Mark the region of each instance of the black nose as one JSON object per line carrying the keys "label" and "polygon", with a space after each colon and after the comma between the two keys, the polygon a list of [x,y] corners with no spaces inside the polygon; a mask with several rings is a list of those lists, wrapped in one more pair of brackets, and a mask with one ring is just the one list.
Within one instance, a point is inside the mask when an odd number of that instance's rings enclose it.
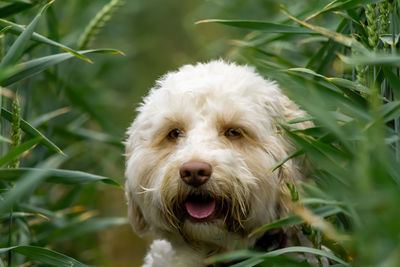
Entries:
{"label": "black nose", "polygon": [[209,179],[212,173],[212,168],[210,164],[206,162],[198,161],[190,161],[181,165],[179,171],[181,179],[187,184],[191,186],[197,187],[207,182]]}

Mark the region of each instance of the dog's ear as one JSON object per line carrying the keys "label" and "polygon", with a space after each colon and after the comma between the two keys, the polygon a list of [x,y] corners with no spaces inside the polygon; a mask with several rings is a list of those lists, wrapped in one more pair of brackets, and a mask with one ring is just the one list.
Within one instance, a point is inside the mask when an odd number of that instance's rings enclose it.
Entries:
{"label": "dog's ear", "polygon": [[291,160],[284,164],[277,170],[280,183],[279,194],[278,198],[279,198],[278,202],[279,206],[278,211],[278,215],[280,218],[286,215],[290,211],[290,207],[293,200],[291,194],[290,190],[288,186],[292,185],[295,189],[298,184],[302,179],[303,174],[302,171],[295,162],[291,162]]}
{"label": "dog's ear", "polygon": [[128,217],[132,226],[134,230],[138,235],[142,235],[146,233],[147,232],[149,228],[148,224],[145,219],[140,208],[134,201],[130,195],[131,194],[127,193],[128,205]]}
{"label": "dog's ear", "polygon": [[[305,111],[300,109],[297,105],[286,96],[282,95],[279,99],[279,103],[282,105],[283,109],[283,116],[286,122],[296,119],[300,118],[304,118],[308,116],[306,112]],[[305,129],[313,126],[313,123],[310,121],[305,121],[294,124],[295,127],[299,129]]]}
{"label": "dog's ear", "polygon": [[[292,198],[288,184],[293,185],[295,190],[299,184],[307,175],[309,171],[309,167],[304,156],[300,155],[286,162],[277,170],[280,183],[279,209],[280,217],[287,214],[290,209]],[[303,118],[307,117],[307,113],[299,108],[297,105],[284,95],[282,95],[279,100],[280,105],[282,106],[284,122],[287,122],[299,118]],[[281,134],[282,134],[281,138],[282,144],[285,149],[286,156],[293,154],[298,148],[294,141],[290,138],[286,132],[282,129]],[[298,123],[292,125],[298,129],[306,129],[312,127],[313,124],[310,120]]]}
{"label": "dog's ear", "polygon": [[[144,217],[140,207],[135,201],[133,196],[134,192],[132,188],[132,174],[134,173],[133,168],[129,163],[129,159],[130,160],[134,152],[134,148],[136,147],[135,142],[135,137],[137,134],[135,133],[136,125],[136,119],[128,129],[127,134],[128,138],[125,142],[125,148],[126,166],[125,175],[127,179],[125,185],[125,196],[127,201],[128,207],[128,217],[131,224],[135,232],[139,235],[145,234],[148,230],[149,226]],[[131,177],[131,179],[128,178]]]}

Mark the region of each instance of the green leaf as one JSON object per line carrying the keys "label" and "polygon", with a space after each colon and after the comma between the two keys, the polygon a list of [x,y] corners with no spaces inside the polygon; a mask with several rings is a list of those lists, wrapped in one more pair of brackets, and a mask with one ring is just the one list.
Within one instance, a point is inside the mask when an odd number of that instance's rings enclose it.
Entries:
{"label": "green leaf", "polygon": [[272,33],[280,33],[303,34],[315,34],[314,31],[303,28],[292,26],[282,24],[278,24],[262,21],[240,20],[231,20],[211,19],[206,20],[202,20],[195,23],[197,24],[208,23],[216,23],[223,24],[234,27],[243,28],[251,30],[255,30],[267,32]]}
{"label": "green leaf", "polygon": [[351,65],[385,65],[400,66],[400,56],[393,54],[386,54],[374,53],[370,52],[370,53],[363,55],[358,55],[349,57],[339,54],[340,59],[345,63]]}
{"label": "green leaf", "polygon": [[361,105],[365,105],[365,101],[364,98],[360,96],[358,92],[362,92],[366,93],[368,91],[366,87],[358,83],[348,80],[340,78],[333,77],[333,78],[326,77],[313,71],[313,70],[305,68],[291,68],[286,71],[291,71],[298,72],[307,73],[312,75],[323,79],[328,82],[333,84],[355,102],[356,102]]}
{"label": "green leaf", "polygon": [[[31,217],[35,217],[43,219],[48,220],[48,218],[42,214],[37,213],[19,212],[15,212],[15,210],[12,214],[12,218],[22,218]],[[0,216],[0,220],[5,220],[9,219],[10,215],[11,214],[6,214],[2,216]]]}
{"label": "green leaf", "polygon": [[346,1],[340,0],[334,0],[336,1],[329,2],[325,7],[310,15],[305,19],[306,21],[311,19],[317,16],[328,12],[340,10],[346,10],[357,7],[361,7],[363,5],[367,4],[371,4],[383,1],[381,0],[350,0]]}
{"label": "green leaf", "polygon": [[211,264],[217,262],[231,262],[253,257],[258,257],[264,254],[264,253],[247,250],[237,250],[235,251],[229,252],[210,257],[205,260],[206,265],[207,264]]}
{"label": "green leaf", "polygon": [[[306,153],[308,153],[310,157],[315,159],[324,158],[328,159],[332,166],[337,165],[343,164],[343,161],[347,159],[350,155],[341,150],[334,146],[328,143],[322,142],[322,140],[315,139],[305,136],[301,136],[291,131],[285,126],[281,124],[283,128],[291,138],[301,145]],[[339,135],[344,136],[344,132],[340,131]]]}
{"label": "green leaf", "polygon": [[317,73],[314,71],[310,69],[304,68],[291,68],[286,71],[293,71],[298,72],[307,73],[320,78],[325,79],[325,80],[338,86],[344,87],[352,90],[357,91],[367,92],[367,88],[364,86],[360,84],[346,79],[334,77],[327,77]]}
{"label": "green leaf", "polygon": [[87,266],[76,260],[70,257],[49,249],[44,248],[35,246],[13,246],[15,247],[0,248],[0,253],[4,253],[10,251],[12,251],[16,253],[21,254],[31,259],[36,260],[51,266],[64,267],[72,267],[70,266],[79,267],[87,267]]}
{"label": "green leaf", "polygon": [[400,101],[392,101],[394,102],[390,102],[384,105],[383,104],[382,110],[384,122],[386,123],[394,119],[399,118],[400,114]]}
{"label": "green leaf", "polygon": [[[13,188],[3,195],[4,199],[0,203],[0,214],[8,212],[14,204],[20,201],[24,197],[41,183],[45,178],[48,174],[48,167],[56,167],[67,159],[58,153],[39,164],[43,168],[35,169],[37,171],[19,172],[18,178],[20,178]],[[2,171],[7,170],[12,173],[14,171],[18,172],[19,169],[13,169],[9,168],[7,169],[0,169]],[[0,174],[0,179],[6,179],[6,177],[3,177],[3,174]]]}
{"label": "green leaf", "polygon": [[292,246],[294,247],[289,247],[275,250],[267,253],[257,252],[246,250],[240,250],[226,253],[210,257],[211,258],[206,259],[206,263],[209,264],[217,262],[228,262],[237,261],[243,259],[250,258],[246,264],[237,263],[239,264],[231,266],[254,266],[254,264],[261,263],[263,259],[275,257],[288,253],[308,253],[328,258],[337,262],[345,266],[351,266],[350,264],[344,261],[333,254],[327,251],[317,249],[313,248],[298,246]]}
{"label": "green leaf", "polygon": [[96,232],[109,227],[129,224],[128,218],[102,218],[100,219],[88,219],[83,221],[73,222],[64,226],[42,234],[37,236],[37,240],[42,242],[47,243],[51,241],[60,240],[70,239],[91,233]]}
{"label": "green leaf", "polygon": [[337,257],[333,254],[329,252],[326,251],[313,248],[297,246],[292,246],[294,247],[289,247],[276,250],[266,253],[262,256],[262,258],[269,257],[273,257],[284,254],[289,253],[308,253],[325,257],[347,266],[351,266],[350,264]]}
{"label": "green leaf", "polygon": [[70,111],[71,109],[68,107],[64,107],[47,113],[39,116],[32,121],[31,124],[33,127],[37,127],[49,121],[54,118],[64,114]]}
{"label": "green leaf", "polygon": [[[3,86],[7,86],[26,78],[41,72],[49,67],[60,63],[66,60],[70,59],[74,57],[74,55],[70,53],[59,53],[61,54],[52,55],[43,57],[26,62],[19,65],[21,68],[18,72],[4,80],[1,84]],[[118,50],[108,49],[94,49],[92,50],[79,51],[80,54],[87,54],[94,53],[109,54],[107,53],[116,54],[124,54]]]}
{"label": "green leaf", "polygon": [[[32,40],[39,42],[56,47],[58,47],[70,53],[71,53],[78,58],[79,58],[90,63],[92,63],[92,61],[88,58],[77,51],[67,46],[47,38],[35,32],[33,32],[31,37],[31,41]],[[19,34],[23,32],[25,28],[22,26],[6,20],[2,19],[0,19],[0,26],[8,27],[12,27],[10,30],[10,32],[15,34]]]}
{"label": "green leaf", "polygon": [[32,4],[32,1],[30,0],[1,0],[0,2],[9,2],[14,3],[16,2],[21,3]]}
{"label": "green leaf", "polygon": [[41,136],[38,136],[16,147],[9,151],[6,155],[1,158],[0,159],[0,167],[2,167],[7,163],[14,159],[26,151],[32,148],[39,142],[43,139]]}
{"label": "green leaf", "polygon": [[330,200],[318,198],[303,198],[299,200],[299,202],[305,205],[319,204],[328,205],[343,205],[346,203],[333,200]]}
{"label": "green leaf", "polygon": [[22,168],[14,169],[4,168],[0,170],[0,180],[19,180],[23,175],[31,173],[32,174],[45,172],[47,177],[46,181],[50,183],[65,184],[85,184],[100,181],[104,183],[116,186],[122,188],[120,184],[109,178],[105,177],[84,172],[71,170],[51,169],[29,168]]}
{"label": "green leaf", "polygon": [[[31,136],[32,137],[38,137],[38,136],[42,137],[41,143],[49,148],[55,152],[63,154],[62,150],[59,148],[52,142],[36,129],[27,122],[25,120],[21,119],[20,124],[21,129],[27,134]],[[12,122],[12,113],[3,108],[2,107],[0,117],[4,117],[8,121]]]}
{"label": "green leaf", "polygon": [[392,88],[393,92],[394,95],[396,100],[400,100],[400,78],[396,75],[393,72],[389,67],[385,66],[383,67],[383,71]]}
{"label": "green leaf", "polygon": [[26,203],[21,203],[19,206],[19,210],[21,210],[21,211],[35,214],[39,214],[39,216],[45,218],[50,218],[58,216],[56,215],[58,214],[54,212],[40,207],[34,206],[30,204]]}
{"label": "green leaf", "polygon": [[13,27],[11,26],[8,26],[4,27],[4,28],[0,30],[0,35],[4,34],[5,32],[11,28]]}
{"label": "green leaf", "polygon": [[27,46],[29,41],[40,18],[43,13],[54,1],[55,0],[52,0],[44,6],[32,21],[17,39],[12,45],[2,60],[0,64],[0,68],[2,68],[10,65],[13,64],[18,61],[18,60],[22,55],[24,51]]}
{"label": "green leaf", "polygon": [[[291,226],[295,225],[300,224],[304,221],[298,216],[296,215],[292,215],[285,218],[276,221],[258,228],[249,234],[249,238],[250,237],[257,233],[267,231],[273,229],[279,228],[285,226]],[[312,211],[316,216],[325,217],[326,217],[342,212],[342,209],[336,206],[323,206],[325,207],[318,208]]]}
{"label": "green leaf", "polygon": [[0,136],[0,141],[3,142],[11,143],[11,140],[2,136]]}
{"label": "green leaf", "polygon": [[76,128],[76,129],[71,127],[67,129],[62,129],[57,127],[57,130],[61,131],[63,133],[72,135],[81,138],[90,139],[98,141],[104,143],[110,144],[119,148],[123,150],[124,146],[120,139],[118,139],[111,135],[104,133],[82,128]]}
{"label": "green leaf", "polygon": [[[1,85],[4,80],[18,72],[20,70],[20,66],[14,65],[4,68],[0,68],[0,83]],[[5,89],[0,87],[0,93],[3,90]]]}
{"label": "green leaf", "polygon": [[34,4],[26,3],[22,3],[21,1],[17,1],[20,3],[14,3],[4,6],[0,8],[0,18],[8,17],[21,12],[34,6],[32,5]]}
{"label": "green leaf", "polygon": [[288,156],[279,162],[275,164],[275,166],[271,168],[271,172],[273,172],[279,168],[285,163],[289,160],[296,157],[301,155],[305,153],[304,152],[301,148],[300,150],[298,150],[292,154]]}
{"label": "green leaf", "polygon": [[317,26],[318,25],[313,25],[301,20],[296,18],[285,11],[283,11],[284,15],[285,13],[289,18],[313,31],[329,38],[337,42],[346,46],[351,47],[359,51],[359,52],[368,53],[368,50],[360,43],[354,39],[340,33],[332,31],[323,27]]}
{"label": "green leaf", "polygon": [[286,70],[288,71],[299,72],[304,73],[311,74],[311,75],[325,79],[326,79],[326,77],[320,74],[319,74],[312,70],[307,68],[290,68]]}
{"label": "green leaf", "polygon": [[342,87],[350,89],[354,91],[358,91],[360,92],[367,93],[368,91],[368,89],[364,86],[356,82],[351,81],[346,79],[341,78],[333,77],[332,78],[326,77],[326,80],[340,87]]}

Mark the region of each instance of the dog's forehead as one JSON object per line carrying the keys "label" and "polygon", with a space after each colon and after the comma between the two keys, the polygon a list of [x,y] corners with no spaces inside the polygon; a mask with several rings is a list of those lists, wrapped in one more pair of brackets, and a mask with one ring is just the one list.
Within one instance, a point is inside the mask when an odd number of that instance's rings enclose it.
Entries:
{"label": "dog's forehead", "polygon": [[152,140],[153,136],[158,136],[170,128],[214,130],[219,132],[224,128],[233,126],[247,129],[254,133],[269,132],[274,130],[275,121],[280,121],[284,116],[282,103],[286,101],[278,87],[274,82],[265,79],[255,72],[254,68],[233,64],[229,64],[222,61],[215,61],[204,64],[190,65],[182,67],[176,72],[168,73],[158,81],[156,85],[143,100],[142,104],[138,109],[138,115],[127,134],[133,136],[136,128],[136,136],[140,139]]}
{"label": "dog's forehead", "polygon": [[225,109],[227,104],[239,110],[241,105],[248,106],[262,105],[274,102],[276,97],[280,93],[275,83],[265,79],[255,72],[254,68],[246,66],[241,66],[231,63],[230,64],[223,61],[213,61],[205,64],[189,65],[184,66],[175,72],[170,72],[157,81],[156,85],[150,92],[148,96],[144,99],[143,104],[139,111],[142,112],[147,109],[157,109],[161,110],[176,109],[190,109],[211,108],[214,110],[221,108]]}

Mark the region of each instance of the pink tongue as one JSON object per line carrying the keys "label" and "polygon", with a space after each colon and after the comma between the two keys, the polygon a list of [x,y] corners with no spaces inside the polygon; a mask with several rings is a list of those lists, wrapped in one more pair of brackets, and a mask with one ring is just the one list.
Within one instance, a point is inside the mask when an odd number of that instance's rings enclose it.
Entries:
{"label": "pink tongue", "polygon": [[202,219],[206,218],[212,214],[215,208],[215,202],[213,199],[212,201],[204,203],[198,202],[187,202],[185,203],[186,209],[190,216],[191,216],[197,219]]}

